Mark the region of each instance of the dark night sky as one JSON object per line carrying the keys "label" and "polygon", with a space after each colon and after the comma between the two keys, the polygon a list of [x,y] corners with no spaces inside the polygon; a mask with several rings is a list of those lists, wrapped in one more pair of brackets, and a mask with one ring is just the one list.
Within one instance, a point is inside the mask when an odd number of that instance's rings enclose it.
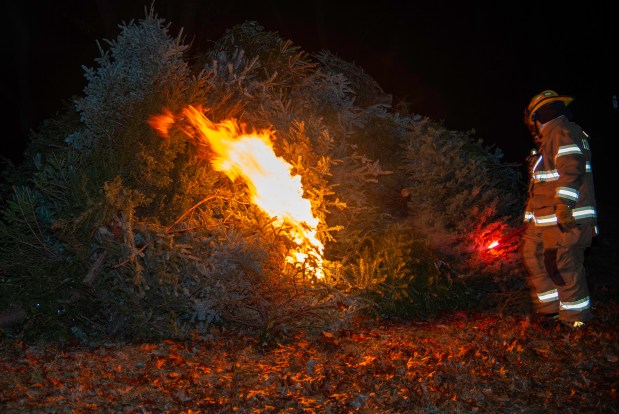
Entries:
{"label": "dark night sky", "polygon": [[[480,2],[446,1],[376,1],[364,6],[361,1],[311,0],[305,1],[157,0],[154,7],[158,15],[170,23],[173,35],[182,27],[188,40],[193,40],[195,47],[205,48],[231,27],[246,20],[257,20],[267,31],[275,31],[309,53],[326,49],[364,69],[385,91],[410,104],[411,111],[444,122],[448,128],[461,131],[476,130],[476,135],[488,145],[496,145],[504,151],[506,162],[522,162],[533,144],[522,121],[522,110],[532,96],[548,88],[574,97],[573,110],[577,121],[591,134],[597,187],[609,183],[611,146],[619,139],[619,110],[612,106],[612,95],[619,95],[616,65],[612,62],[619,51],[616,13],[591,1],[572,8],[565,2],[543,2],[544,6],[528,2],[492,2],[482,7]],[[29,130],[37,128],[42,120],[52,115],[73,95],[80,95],[85,85],[82,65],[93,67],[99,54],[96,41],[106,38],[113,39],[119,34],[118,23],[142,18],[150,0],[39,0],[5,1],[4,46],[2,97],[5,104],[2,156],[17,160],[22,154]]]}

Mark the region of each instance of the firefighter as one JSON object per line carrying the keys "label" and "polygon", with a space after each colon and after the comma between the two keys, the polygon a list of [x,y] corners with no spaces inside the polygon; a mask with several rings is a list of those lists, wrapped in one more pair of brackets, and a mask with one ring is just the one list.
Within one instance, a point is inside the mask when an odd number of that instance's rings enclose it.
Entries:
{"label": "firefighter", "polygon": [[557,320],[574,329],[581,328],[593,318],[584,265],[585,249],[590,247],[594,236],[598,234],[596,206],[588,136],[579,125],[572,121],[572,114],[568,106],[573,101],[572,97],[558,95],[554,90],[546,90],[533,97],[524,111],[524,122],[530,130],[536,144],[536,148],[529,159],[530,171],[529,191],[525,209],[524,220],[528,223],[523,236],[520,254],[528,273],[527,282],[530,288],[533,307],[533,319],[539,321]]}

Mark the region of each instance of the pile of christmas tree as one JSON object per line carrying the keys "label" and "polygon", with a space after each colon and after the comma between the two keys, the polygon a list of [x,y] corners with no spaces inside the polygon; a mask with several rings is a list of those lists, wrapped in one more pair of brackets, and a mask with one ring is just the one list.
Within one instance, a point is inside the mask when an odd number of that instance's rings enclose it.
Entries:
{"label": "pile of christmas tree", "polygon": [[[180,338],[221,325],[269,338],[299,329],[328,329],[346,323],[349,317],[363,312],[381,316],[425,317],[436,311],[474,305],[476,294],[467,280],[504,277],[515,271],[512,255],[489,264],[478,255],[480,233],[501,227],[518,217],[521,187],[516,170],[501,163],[500,151],[491,152],[469,133],[450,131],[425,116],[396,112],[389,97],[363,70],[325,51],[311,56],[253,21],[231,28],[209,51],[193,51],[150,9],[144,19],[121,26],[117,40],[107,42],[94,68],[86,69],[87,85],[82,96],[33,134],[23,165],[8,169],[3,180],[0,231],[0,310],[6,315],[19,310],[19,332],[27,337],[61,338],[72,335],[87,343],[103,338]],[[191,105],[215,124],[230,119],[247,131],[271,130],[272,151],[290,165],[290,175],[299,177],[317,223],[316,236],[325,249],[305,260],[288,260],[300,243],[289,235],[289,225],[268,214],[254,203],[246,180],[231,178],[213,166],[213,148],[196,138],[200,132],[182,113]],[[165,110],[176,117],[164,139],[148,121]]]}

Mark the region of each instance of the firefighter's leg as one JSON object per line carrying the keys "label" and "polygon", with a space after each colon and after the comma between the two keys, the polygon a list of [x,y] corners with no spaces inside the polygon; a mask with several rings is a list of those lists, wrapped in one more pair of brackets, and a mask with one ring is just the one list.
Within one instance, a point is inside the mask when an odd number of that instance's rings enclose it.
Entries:
{"label": "firefighter's leg", "polygon": [[530,290],[534,313],[550,314],[559,312],[559,300],[557,287],[549,276],[544,263],[544,244],[542,238],[542,230],[531,224],[527,228],[523,236],[520,253],[524,265],[528,272],[527,282]]}
{"label": "firefighter's leg", "polygon": [[560,302],[560,320],[568,322],[580,321],[585,322],[589,320],[593,317],[590,309],[590,300],[589,291],[586,278],[586,272],[584,266],[584,259],[585,249],[591,245],[593,228],[589,225],[583,225],[563,234],[558,243],[557,258],[557,268],[566,285],[558,286]]}

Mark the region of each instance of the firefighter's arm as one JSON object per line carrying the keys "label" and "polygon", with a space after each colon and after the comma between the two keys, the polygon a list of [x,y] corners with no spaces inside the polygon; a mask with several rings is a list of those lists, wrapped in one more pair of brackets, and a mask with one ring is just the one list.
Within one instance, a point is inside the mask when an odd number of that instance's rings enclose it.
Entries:
{"label": "firefighter's arm", "polygon": [[557,223],[562,231],[568,231],[576,226],[576,222],[571,210],[576,204],[580,197],[579,189],[586,173],[586,163],[582,148],[573,137],[572,134],[567,133],[561,137],[560,143],[556,155],[556,166],[559,176],[555,193],[555,212],[557,219]]}
{"label": "firefighter's arm", "polygon": [[581,145],[577,144],[578,140],[574,138],[573,134],[566,131],[559,136],[555,154],[555,159],[556,167],[559,177],[556,185],[555,200],[555,205],[564,204],[572,209],[580,198],[579,190],[586,174],[586,162]]}

